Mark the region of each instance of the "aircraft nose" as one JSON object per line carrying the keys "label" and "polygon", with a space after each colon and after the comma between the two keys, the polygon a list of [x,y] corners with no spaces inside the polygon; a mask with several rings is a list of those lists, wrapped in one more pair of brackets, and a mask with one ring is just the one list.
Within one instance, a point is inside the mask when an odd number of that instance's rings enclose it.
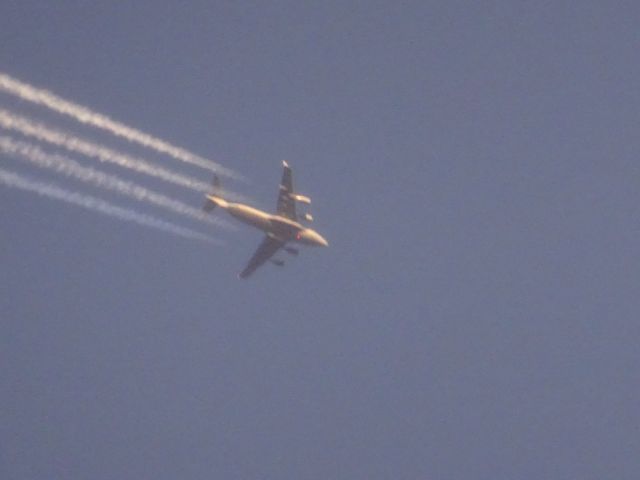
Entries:
{"label": "aircraft nose", "polygon": [[324,247],[328,247],[329,244],[328,243],[326,239],[320,235],[318,235],[318,243],[319,245]]}

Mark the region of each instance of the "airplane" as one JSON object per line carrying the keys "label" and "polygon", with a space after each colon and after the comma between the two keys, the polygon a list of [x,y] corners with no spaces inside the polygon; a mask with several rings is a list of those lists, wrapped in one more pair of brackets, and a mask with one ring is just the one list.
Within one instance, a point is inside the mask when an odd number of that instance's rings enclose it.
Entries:
{"label": "airplane", "polygon": [[[289,254],[298,255],[298,249],[286,244],[293,243],[311,246],[319,246],[328,247],[328,242],[318,232],[301,224],[296,213],[296,202],[310,204],[310,198],[293,192],[292,171],[287,162],[283,160],[283,172],[277,202],[277,214],[270,214],[244,204],[226,201],[220,194],[221,187],[219,177],[214,174],[212,194],[207,194],[203,210],[210,213],[215,207],[220,207],[242,222],[266,232],[263,240],[243,271],[239,274],[239,278],[245,279],[273,256],[276,252],[282,248]],[[270,261],[279,267],[284,265],[284,260],[275,259]],[[311,221],[312,217],[309,213],[302,215],[306,220]]]}

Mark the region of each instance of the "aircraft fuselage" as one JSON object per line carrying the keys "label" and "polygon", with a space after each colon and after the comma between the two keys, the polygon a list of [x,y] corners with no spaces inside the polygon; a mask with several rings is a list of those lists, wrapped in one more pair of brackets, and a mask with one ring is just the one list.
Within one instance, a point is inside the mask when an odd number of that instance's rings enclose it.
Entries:
{"label": "aircraft fuselage", "polygon": [[292,220],[282,216],[270,214],[255,208],[242,204],[228,202],[225,208],[230,215],[242,222],[263,231],[274,238],[287,242],[294,242],[314,246],[327,246],[326,240],[313,229],[307,228],[298,222]]}
{"label": "aircraft fuselage", "polygon": [[[276,214],[272,214],[244,204],[226,201],[221,195],[221,186],[218,176],[214,175],[211,194],[207,194],[202,208],[206,212],[210,212],[217,207],[226,211],[236,219],[265,233],[264,237],[245,268],[239,274],[239,278],[246,278],[267,261],[279,266],[284,265],[284,260],[272,257],[281,249],[292,255],[298,255],[298,248],[286,244],[290,242],[311,246],[328,246],[328,242],[316,231],[303,225],[299,221],[300,216],[296,211],[296,202],[310,204],[309,197],[296,193],[293,188],[293,180],[291,167],[283,160],[283,171],[278,194]],[[312,218],[308,213],[304,213],[302,217],[311,222]]]}

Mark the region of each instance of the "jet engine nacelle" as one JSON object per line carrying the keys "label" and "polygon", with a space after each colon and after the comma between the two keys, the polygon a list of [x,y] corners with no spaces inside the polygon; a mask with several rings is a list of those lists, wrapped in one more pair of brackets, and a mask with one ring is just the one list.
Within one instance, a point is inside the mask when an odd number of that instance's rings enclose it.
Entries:
{"label": "jet engine nacelle", "polygon": [[313,222],[313,217],[312,215],[308,213],[304,213],[303,218],[308,222]]}
{"label": "jet engine nacelle", "polygon": [[300,203],[311,204],[311,201],[309,197],[300,194],[292,193],[288,196],[294,200],[300,202]]}
{"label": "jet engine nacelle", "polygon": [[293,247],[284,247],[284,250],[288,253],[292,255],[296,255],[296,257],[299,253],[299,250]]}
{"label": "jet engine nacelle", "polygon": [[279,259],[272,259],[271,262],[272,263],[277,266],[279,267],[283,267],[285,263],[283,260]]}

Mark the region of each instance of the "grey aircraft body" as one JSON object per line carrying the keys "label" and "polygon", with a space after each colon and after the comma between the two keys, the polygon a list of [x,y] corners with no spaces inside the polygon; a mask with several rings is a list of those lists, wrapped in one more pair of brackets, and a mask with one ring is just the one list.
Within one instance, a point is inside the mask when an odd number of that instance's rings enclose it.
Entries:
{"label": "grey aircraft body", "polygon": [[[290,243],[314,246],[328,246],[328,242],[316,231],[301,224],[296,213],[296,202],[310,203],[309,198],[293,192],[292,170],[287,163],[283,161],[283,174],[279,189],[276,214],[271,214],[243,204],[226,201],[220,194],[220,183],[218,177],[214,175],[213,188],[213,193],[207,195],[203,209],[208,212],[216,207],[220,207],[239,220],[264,232],[265,236],[244,270],[239,274],[239,278],[246,278],[282,248],[288,253],[294,255],[298,254],[297,248],[286,245]],[[281,260],[271,260],[274,264],[281,266],[285,263]],[[302,216],[308,220],[313,218],[308,214]]]}

